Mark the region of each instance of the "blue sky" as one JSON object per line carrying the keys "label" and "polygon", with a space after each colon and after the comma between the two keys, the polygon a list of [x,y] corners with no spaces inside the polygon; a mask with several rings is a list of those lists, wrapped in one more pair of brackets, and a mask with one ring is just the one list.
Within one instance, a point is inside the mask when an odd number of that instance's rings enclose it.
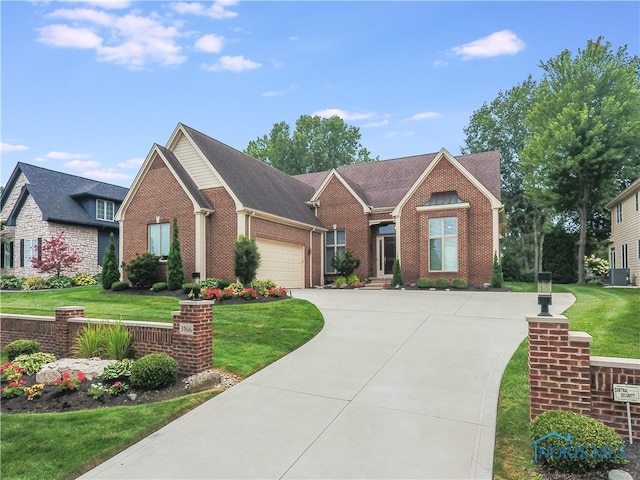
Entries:
{"label": "blue sky", "polygon": [[464,140],[463,129],[474,111],[531,75],[538,80],[543,73],[539,65],[567,49],[574,53],[602,35],[615,48],[628,44],[629,54],[640,55],[640,2],[415,2],[282,2],[86,1],[1,1],[1,102],[2,182],[3,186],[18,161],[129,187],[153,143],[164,145],[179,121],[242,151],[250,140],[269,132],[274,122],[285,121],[292,126],[301,114],[340,115],[348,124],[360,127],[361,143],[382,160],[436,151],[443,147],[458,155]]}

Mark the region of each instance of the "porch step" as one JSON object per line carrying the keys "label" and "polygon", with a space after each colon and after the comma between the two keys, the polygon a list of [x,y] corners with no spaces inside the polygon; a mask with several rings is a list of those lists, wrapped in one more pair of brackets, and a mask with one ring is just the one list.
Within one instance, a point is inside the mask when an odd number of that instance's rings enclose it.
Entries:
{"label": "porch step", "polygon": [[390,281],[386,279],[376,278],[370,278],[368,283],[365,283],[363,287],[361,287],[361,289],[366,290],[381,290],[383,289],[383,285],[385,282],[389,282]]}

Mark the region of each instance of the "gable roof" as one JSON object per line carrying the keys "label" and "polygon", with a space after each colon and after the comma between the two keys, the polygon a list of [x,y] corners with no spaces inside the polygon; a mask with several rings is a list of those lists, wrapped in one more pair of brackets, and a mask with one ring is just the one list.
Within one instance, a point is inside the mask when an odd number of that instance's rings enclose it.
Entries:
{"label": "gable roof", "polygon": [[26,177],[28,183],[24,186],[7,220],[15,218],[27,197],[31,195],[41,211],[43,220],[71,224],[96,226],[115,227],[113,222],[95,219],[95,213],[87,212],[80,201],[87,198],[110,200],[119,205],[125,197],[128,189],[123,187],[51,170],[20,162],[16,166],[9,179],[1,197],[0,208],[4,207],[21,173]]}
{"label": "gable roof", "polygon": [[289,219],[306,224],[323,228],[322,224],[311,209],[304,203],[313,196],[314,188],[289,175],[224,144],[194,129],[183,124],[179,124],[219,175],[230,192],[241,204],[245,209],[254,210]]}
{"label": "gable roof", "polygon": [[[337,170],[344,179],[352,185],[357,185],[359,194],[372,208],[391,208],[397,206],[405,195],[440,152],[358,164],[341,166]],[[489,192],[499,200],[500,196],[500,168],[499,153],[495,151],[453,157],[482,184]],[[315,188],[319,188],[329,172],[319,172],[307,174],[297,175],[296,178]]]}
{"label": "gable roof", "polygon": [[632,182],[629,186],[617,195],[605,206],[608,210],[612,210],[615,205],[623,200],[632,194],[640,191],[640,177]]}

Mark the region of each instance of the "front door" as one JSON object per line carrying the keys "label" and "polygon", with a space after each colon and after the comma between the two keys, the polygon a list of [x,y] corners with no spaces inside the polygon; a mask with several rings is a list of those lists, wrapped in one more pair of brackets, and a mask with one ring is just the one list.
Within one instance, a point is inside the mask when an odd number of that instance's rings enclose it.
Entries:
{"label": "front door", "polygon": [[379,235],[377,238],[377,277],[382,277],[392,275],[393,271],[393,266],[396,256],[396,240],[395,235],[384,235],[386,236]]}

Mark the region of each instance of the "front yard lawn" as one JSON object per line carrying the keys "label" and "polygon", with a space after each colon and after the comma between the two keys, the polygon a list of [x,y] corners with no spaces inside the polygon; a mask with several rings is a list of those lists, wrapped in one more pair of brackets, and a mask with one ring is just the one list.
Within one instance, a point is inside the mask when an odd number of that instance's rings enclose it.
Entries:
{"label": "front yard lawn", "polygon": [[[74,478],[168,423],[213,396],[214,392],[205,392],[159,403],[56,414],[0,414],[0,455],[2,459],[0,477],[15,479],[59,479]],[[321,314],[314,305],[304,300],[289,299],[274,302],[239,305],[214,305],[214,368],[229,372],[243,378],[261,369],[307,342],[320,331],[324,323]],[[179,309],[178,299],[171,297],[141,296],[126,294],[100,294],[100,286],[60,290],[2,293],[2,312],[52,316],[56,306],[75,305],[85,306],[85,317],[104,318],[171,321],[171,312]]]}
{"label": "front yard lawn", "polygon": [[[575,331],[585,331],[594,337],[591,346],[591,355],[632,358],[640,358],[640,336],[637,331],[640,319],[640,291],[633,289],[605,288],[596,286],[578,285],[553,285],[553,292],[572,293],[576,298],[576,303],[563,313],[569,320],[569,329]],[[494,480],[517,480],[537,477],[528,431],[529,425],[529,405],[527,359],[528,341],[525,339],[516,351],[506,369],[502,381],[498,407],[494,464]],[[515,291],[536,292],[537,288],[535,284],[508,283],[508,287]]]}

